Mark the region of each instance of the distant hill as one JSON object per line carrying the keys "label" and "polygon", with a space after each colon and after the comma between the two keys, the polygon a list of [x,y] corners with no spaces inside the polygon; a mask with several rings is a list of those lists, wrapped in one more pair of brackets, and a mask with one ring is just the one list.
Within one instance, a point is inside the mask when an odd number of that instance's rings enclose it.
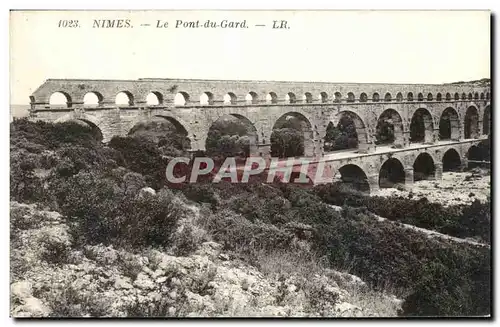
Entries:
{"label": "distant hill", "polygon": [[461,81],[449,83],[447,84],[455,84],[453,85],[462,84],[470,84],[476,86],[490,86],[491,84],[491,79],[489,78],[482,78],[484,79],[469,81]]}

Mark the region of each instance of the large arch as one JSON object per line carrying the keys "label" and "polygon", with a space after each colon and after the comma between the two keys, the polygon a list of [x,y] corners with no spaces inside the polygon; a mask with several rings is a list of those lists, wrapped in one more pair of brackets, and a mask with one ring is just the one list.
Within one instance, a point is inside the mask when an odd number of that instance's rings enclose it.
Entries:
{"label": "large arch", "polygon": [[345,137],[348,138],[340,143],[346,143],[347,141],[347,146],[343,146],[337,147],[339,150],[344,149],[354,148],[365,149],[368,147],[368,137],[367,126],[363,120],[359,115],[352,111],[345,110],[340,112],[333,117],[328,125],[327,130],[327,134],[324,139],[328,138],[328,129],[333,128],[337,129],[341,137]]}
{"label": "large arch", "polygon": [[491,131],[491,117],[490,106],[486,106],[484,110],[483,117],[483,129],[482,134],[487,135],[489,135]]}
{"label": "large arch", "polygon": [[115,104],[118,105],[133,106],[134,102],[134,98],[131,92],[129,91],[122,91],[118,93],[117,94],[115,98]]}
{"label": "large arch", "polygon": [[[250,119],[242,115],[233,113],[222,116],[212,123],[209,129],[205,147],[208,152],[226,157],[227,156],[236,156],[245,157],[258,155],[258,136],[256,128]],[[240,153],[234,153],[237,149]]]}
{"label": "large arch", "polygon": [[444,153],[442,161],[443,168],[443,172],[454,171],[459,171],[461,168],[462,164],[459,152],[455,149],[451,148]]}
{"label": "large arch", "polygon": [[397,111],[393,109],[387,109],[382,112],[377,121],[376,132],[376,144],[390,144],[394,143],[400,144],[404,144],[403,135],[403,124],[401,115]]}
{"label": "large arch", "polygon": [[363,192],[370,193],[370,186],[368,180],[367,175],[363,169],[357,165],[353,164],[347,164],[340,167],[338,171],[340,173],[340,177],[343,184],[350,188]]}
{"label": "large arch", "polygon": [[314,138],[312,124],[309,119],[299,112],[287,112],[279,117],[275,122],[273,126],[273,131],[271,137],[271,148],[272,156],[280,157],[301,156],[314,156]]}
{"label": "large arch", "polygon": [[155,106],[162,105],[163,103],[163,97],[161,93],[157,91],[153,91],[149,93],[146,98],[146,102],[148,106]]}
{"label": "large arch", "polygon": [[433,143],[433,131],[434,129],[432,117],[430,113],[427,109],[423,108],[418,108],[414,113],[411,120],[410,127],[410,142],[417,143]]}
{"label": "large arch", "polygon": [[59,118],[54,121],[54,123],[76,122],[77,123],[88,127],[91,129],[94,136],[98,141],[106,141],[102,129],[99,127],[100,123],[98,119],[94,116],[87,114],[78,114],[70,113]]}
{"label": "large arch", "polygon": [[449,139],[454,140],[458,140],[460,137],[460,124],[458,114],[454,108],[448,107],[442,113],[440,118],[439,127],[439,140],[447,140]]}
{"label": "large arch", "polygon": [[484,159],[480,148],[476,145],[474,145],[469,148],[467,152],[468,166],[467,168],[470,169],[477,167],[481,167],[478,161],[483,161]]}
{"label": "large arch", "polygon": [[417,181],[425,179],[433,179],[435,176],[435,170],[436,170],[433,158],[427,153],[423,152],[418,155],[415,160],[413,165],[414,175],[414,181]]}
{"label": "large arch", "polygon": [[474,106],[469,106],[464,117],[464,135],[465,139],[479,138],[479,116],[477,108]]}
{"label": "large arch", "polygon": [[405,184],[405,173],[403,164],[399,160],[395,158],[388,158],[382,165],[379,172],[379,188],[390,188],[395,186],[398,184]]}

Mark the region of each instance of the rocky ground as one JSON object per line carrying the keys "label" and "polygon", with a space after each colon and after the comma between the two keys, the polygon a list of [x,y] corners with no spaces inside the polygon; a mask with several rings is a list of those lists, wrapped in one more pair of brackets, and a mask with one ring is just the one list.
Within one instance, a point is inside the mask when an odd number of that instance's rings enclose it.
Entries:
{"label": "rocky ground", "polygon": [[224,316],[322,316],[345,317],[374,316],[395,316],[401,304],[400,300],[391,295],[370,291],[363,281],[355,276],[324,268],[323,273],[306,276],[300,274],[277,278],[266,275],[222,250],[221,244],[213,242],[203,242],[193,254],[186,256],[174,256],[165,251],[154,249],[143,250],[138,253],[101,245],[92,246],[88,245],[78,249],[73,247],[71,235],[63,217],[56,212],[38,210],[36,206],[11,202],[11,315],[15,317],[58,317],[62,316],[83,317],[97,316],[118,317],[145,316],[169,316],[174,317],[197,316],[209,317]]}
{"label": "rocky ground", "polygon": [[475,169],[468,172],[444,172],[442,176],[442,181],[426,180],[416,181],[411,189],[402,186],[397,188],[383,188],[373,194],[374,195],[390,197],[391,196],[397,196],[410,197],[414,199],[425,197],[431,202],[437,202],[446,206],[460,204],[470,204],[476,199],[485,202],[491,193],[491,188],[490,184],[491,176],[487,170],[483,169]]}

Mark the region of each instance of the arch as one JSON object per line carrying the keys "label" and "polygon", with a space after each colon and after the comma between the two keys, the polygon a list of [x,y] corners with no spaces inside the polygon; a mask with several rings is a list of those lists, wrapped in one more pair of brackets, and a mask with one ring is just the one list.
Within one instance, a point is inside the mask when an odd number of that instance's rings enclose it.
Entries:
{"label": "arch", "polygon": [[446,101],[450,101],[451,99],[451,95],[448,91],[445,96]]}
{"label": "arch", "polygon": [[410,127],[410,142],[417,143],[431,143],[434,141],[433,134],[434,127],[432,117],[430,113],[427,109],[423,108],[418,108],[414,113],[411,120]]}
{"label": "arch", "polygon": [[163,104],[163,97],[161,93],[160,92],[152,91],[147,95],[146,100],[147,105],[152,106],[160,105]]}
{"label": "arch", "polygon": [[483,135],[489,135],[491,131],[491,116],[490,107],[489,105],[485,107],[483,115]]}
{"label": "arch", "polygon": [[462,93],[461,98],[462,100],[466,100],[467,98],[467,97],[466,93]]}
{"label": "arch", "polygon": [[489,100],[490,98],[490,92],[487,92],[486,95],[486,99]]}
{"label": "arch", "polygon": [[325,92],[321,92],[319,95],[319,99],[321,102],[322,103],[326,103],[328,100],[328,94]]}
{"label": "arch", "polygon": [[313,101],[313,97],[311,93],[310,92],[306,92],[303,97],[303,101],[306,103],[312,103]]}
{"label": "arch", "polygon": [[75,113],[70,113],[59,118],[54,121],[54,123],[76,122],[81,125],[83,124],[91,129],[94,136],[98,141],[103,141],[104,137],[103,133],[100,127],[99,128],[100,123],[98,119],[94,116],[87,114],[80,114],[76,115]]}
{"label": "arch", "polygon": [[485,99],[485,94],[482,92],[480,95],[480,99],[483,100]]}
{"label": "arch", "polygon": [[273,125],[271,139],[271,150],[272,156],[283,158],[284,157],[299,156],[303,155],[308,156],[314,156],[314,136],[311,121],[304,115],[298,112],[287,112],[278,118]]}
{"label": "arch", "polygon": [[200,105],[213,105],[214,103],[214,95],[210,92],[204,92],[204,93],[200,95]]}
{"label": "arch", "polygon": [[454,108],[448,107],[442,113],[440,118],[439,127],[439,139],[442,140],[452,139],[453,140],[458,140],[460,137],[460,124],[458,114]]}
{"label": "arch", "polygon": [[428,93],[427,97],[427,101],[432,101],[433,99],[433,94],[432,93]]}
{"label": "arch", "polygon": [[335,95],[335,97],[334,101],[337,102],[341,102],[342,96],[340,92],[335,92],[334,97]]}
{"label": "arch", "polygon": [[393,157],[386,160],[382,165],[379,172],[379,188],[390,188],[395,186],[398,184],[405,184],[405,173],[403,164],[396,158]]}
{"label": "arch", "polygon": [[224,104],[231,105],[233,105],[237,103],[237,97],[234,93],[230,92],[229,92],[225,94],[223,98]]}
{"label": "arch", "polygon": [[414,181],[417,181],[425,179],[434,179],[435,170],[435,166],[433,158],[428,153],[424,152],[418,155],[415,160],[413,165],[414,175]]}
{"label": "arch", "polygon": [[211,124],[208,133],[205,146],[207,152],[213,155],[225,157],[230,156],[238,156],[242,157],[255,156],[259,155],[258,150],[258,138],[257,129],[250,119],[242,115],[234,113],[231,113],[220,117]]}
{"label": "arch", "polygon": [[441,93],[437,93],[436,97],[436,101],[442,101],[442,94]]}
{"label": "arch", "polygon": [[419,101],[423,101],[424,99],[423,94],[422,93],[418,93],[417,100]]}
{"label": "arch", "polygon": [[387,92],[384,97],[384,101],[386,102],[390,102],[392,101],[392,97],[390,93],[388,92]]}
{"label": "arch", "polygon": [[378,93],[374,93],[372,97],[372,101],[375,102],[379,102],[380,98],[379,94]]}
{"label": "arch", "polygon": [[187,105],[190,101],[190,97],[188,93],[184,92],[177,92],[174,98],[174,105],[177,106],[182,106]]}
{"label": "arch", "polygon": [[467,168],[470,169],[477,167],[480,167],[481,164],[476,162],[477,161],[482,161],[484,160],[484,156],[480,149],[478,145],[473,145],[468,149],[467,154],[468,164]]}
{"label": "arch", "polygon": [[475,100],[479,100],[479,93],[477,92],[474,93],[474,98]]}
{"label": "arch", "polygon": [[349,92],[347,96],[348,96],[347,102],[355,102],[355,97],[354,93],[350,92]]}
{"label": "arch", "polygon": [[134,102],[134,99],[132,93],[128,91],[122,91],[118,93],[115,98],[115,104],[118,105],[133,106]]}
{"label": "arch", "polygon": [[83,105],[86,106],[98,106],[102,103],[103,99],[103,95],[99,93],[94,91],[92,92],[88,92],[84,95],[83,100]]}
{"label": "arch", "polygon": [[390,144],[395,143],[404,144],[403,135],[403,124],[401,115],[397,111],[393,109],[385,109],[378,118],[377,122],[376,131],[376,144]]}
{"label": "arch", "polygon": [[442,161],[443,168],[443,172],[452,171],[459,171],[461,168],[462,164],[460,156],[457,150],[453,148],[451,148],[444,153]]}
{"label": "arch", "polygon": [[57,91],[57,92],[52,93],[49,98],[49,104],[50,106],[59,107],[64,107],[68,108],[72,106],[72,100],[69,94],[65,92],[61,91]]}
{"label": "arch", "polygon": [[364,92],[360,94],[360,98],[359,101],[362,102],[367,102],[368,98],[366,92],[365,94]]}
{"label": "arch", "polygon": [[246,95],[245,99],[248,105],[249,104],[257,104],[258,102],[258,96],[256,92],[251,91]]}
{"label": "arch", "polygon": [[296,97],[294,93],[290,92],[288,92],[285,96],[285,102],[289,103],[291,104],[296,103]]}
{"label": "arch", "polygon": [[468,100],[471,101],[473,100],[473,95],[474,94],[470,93],[468,95]]}
{"label": "arch", "polygon": [[412,101],[414,100],[413,96],[413,93],[411,92],[410,91],[407,95],[407,101]]}
{"label": "arch", "polygon": [[396,96],[397,103],[398,102],[403,102],[403,96],[401,92],[398,92]]}
{"label": "arch", "polygon": [[352,188],[359,191],[369,193],[370,191],[370,187],[367,176],[366,172],[362,168],[355,164],[345,164],[339,168],[338,172],[340,173],[342,183],[348,187],[348,188]]}
{"label": "arch", "polygon": [[456,101],[460,100],[460,96],[458,92],[454,94],[454,98]]}
{"label": "arch", "polygon": [[464,135],[465,139],[471,139],[478,138],[479,136],[479,116],[477,108],[474,106],[469,106],[464,117]]}

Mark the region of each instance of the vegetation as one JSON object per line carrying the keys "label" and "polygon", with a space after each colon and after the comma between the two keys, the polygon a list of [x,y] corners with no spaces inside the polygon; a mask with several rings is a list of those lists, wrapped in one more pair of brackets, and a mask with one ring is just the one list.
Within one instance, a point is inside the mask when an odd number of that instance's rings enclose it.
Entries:
{"label": "vegetation", "polygon": [[470,206],[462,205],[456,205],[445,207],[438,203],[431,203],[425,198],[414,200],[402,197],[394,197],[388,198],[376,196],[370,196],[360,193],[355,193],[345,190],[341,184],[330,184],[326,185],[320,185],[315,187],[315,193],[324,201],[333,205],[357,207],[364,208],[371,212],[380,216],[391,220],[413,225],[424,228],[435,230],[442,233],[463,238],[470,237],[478,238],[484,242],[489,242],[490,238],[491,206],[490,201],[483,203],[476,199]]}
{"label": "vegetation", "polygon": [[[187,185],[178,190],[167,189],[163,179],[166,163],[164,145],[173,153],[185,150],[182,142],[156,141],[137,135],[112,139],[106,146],[95,138],[91,129],[73,123],[53,124],[15,120],[11,125],[11,199],[21,202],[40,203],[63,214],[69,225],[74,239],[73,246],[101,243],[118,247],[132,247],[136,249],[174,247],[185,254],[193,250],[203,237],[196,234],[194,227],[186,230],[180,239],[177,232],[180,222],[189,218],[185,208],[179,205],[176,199],[184,196],[202,207],[196,227],[204,230],[216,241],[245,261],[264,271],[292,271],[288,263],[270,268],[266,257],[292,258],[313,271],[314,264],[348,271],[362,278],[375,290],[390,290],[406,299],[401,315],[490,315],[490,248],[433,239],[390,222],[380,222],[373,218],[373,213],[395,220],[419,225],[462,236],[479,236],[487,241],[489,232],[489,205],[474,203],[471,207],[443,208],[424,201],[371,198],[340,192],[333,185],[307,190],[293,185],[235,184],[228,183]],[[140,191],[146,186],[156,189],[155,195]],[[305,283],[311,294],[318,294],[322,291]],[[16,227],[26,223],[19,217],[14,220]],[[333,209],[329,204],[343,205],[341,212]],[[53,262],[58,252],[57,248],[51,252]]]}

